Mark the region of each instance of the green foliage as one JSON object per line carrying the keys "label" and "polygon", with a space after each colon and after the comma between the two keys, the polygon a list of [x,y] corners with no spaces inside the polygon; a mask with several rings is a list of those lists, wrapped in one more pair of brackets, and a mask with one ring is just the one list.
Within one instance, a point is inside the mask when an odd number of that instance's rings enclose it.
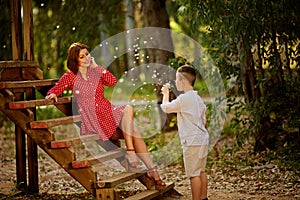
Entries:
{"label": "green foliage", "polygon": [[36,0],[33,5],[34,31],[34,41],[35,57],[43,70],[45,78],[59,77],[66,70],[65,61],[67,57],[67,52],[69,47],[72,43],[80,41],[88,45],[90,51],[91,50],[102,41],[105,39],[105,35],[110,36],[122,31],[123,18],[122,15],[122,5],[120,0],[115,0],[95,1],[91,0],[83,1],[78,0],[70,1],[40,1]]}
{"label": "green foliage", "polygon": [[44,107],[37,107],[36,112],[37,120],[41,120],[52,119],[61,117],[66,116],[54,106],[46,106]]}
{"label": "green foliage", "polygon": [[1,40],[0,45],[0,60],[10,60],[12,57],[11,37],[11,33],[10,10],[10,1],[0,1],[0,14],[1,12],[0,19],[1,28],[0,35]]}
{"label": "green foliage", "polygon": [[[212,1],[177,0],[178,8],[178,14],[188,22],[194,36],[204,39],[203,43],[219,68],[223,77],[235,77],[241,82],[239,92],[246,97],[246,103],[232,98],[228,100],[230,109],[234,116],[228,128],[233,130],[237,137],[240,145],[250,136],[254,136],[256,140],[256,150],[261,150],[265,148],[278,148],[285,145],[300,142],[296,134],[290,134],[291,130],[299,134],[299,97],[297,89],[291,88],[299,88],[299,39],[300,23],[299,19],[300,8],[296,0],[262,1],[258,0],[226,1],[222,0]],[[179,16],[176,20],[180,22]]]}

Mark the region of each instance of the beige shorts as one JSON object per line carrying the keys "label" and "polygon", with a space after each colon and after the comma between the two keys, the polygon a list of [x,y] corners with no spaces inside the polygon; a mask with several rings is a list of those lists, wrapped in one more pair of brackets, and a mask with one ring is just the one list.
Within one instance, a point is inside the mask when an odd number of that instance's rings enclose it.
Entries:
{"label": "beige shorts", "polygon": [[198,146],[183,146],[183,156],[185,169],[186,175],[187,177],[191,177],[200,176],[201,171],[202,172],[205,172],[205,170],[207,159],[208,149],[208,145],[200,145]]}

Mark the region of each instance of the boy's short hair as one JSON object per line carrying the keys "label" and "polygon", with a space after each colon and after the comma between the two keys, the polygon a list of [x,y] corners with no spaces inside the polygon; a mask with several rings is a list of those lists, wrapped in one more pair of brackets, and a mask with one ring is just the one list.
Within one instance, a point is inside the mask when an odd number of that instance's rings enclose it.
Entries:
{"label": "boy's short hair", "polygon": [[194,85],[196,78],[196,70],[192,67],[188,65],[184,65],[180,67],[177,69],[177,73],[178,72],[182,75],[183,75],[185,79],[187,79],[192,86],[194,86]]}

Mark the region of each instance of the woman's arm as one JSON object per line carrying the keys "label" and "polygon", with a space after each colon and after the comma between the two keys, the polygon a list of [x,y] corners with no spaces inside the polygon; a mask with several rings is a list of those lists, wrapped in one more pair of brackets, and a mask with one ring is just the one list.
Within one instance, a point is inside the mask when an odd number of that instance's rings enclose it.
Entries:
{"label": "woman's arm", "polygon": [[[73,72],[68,72],[64,74],[58,81],[47,93],[46,99],[55,99],[53,100],[57,101],[57,97],[60,96],[65,89],[70,88],[72,89],[72,85],[73,81],[72,77],[73,77],[71,73]],[[75,78],[75,75],[74,76]]]}
{"label": "woman's arm", "polygon": [[101,74],[101,78],[103,82],[104,85],[108,86],[112,86],[116,85],[117,81],[116,77],[110,72],[106,69],[100,66],[97,67],[99,68],[95,69]]}

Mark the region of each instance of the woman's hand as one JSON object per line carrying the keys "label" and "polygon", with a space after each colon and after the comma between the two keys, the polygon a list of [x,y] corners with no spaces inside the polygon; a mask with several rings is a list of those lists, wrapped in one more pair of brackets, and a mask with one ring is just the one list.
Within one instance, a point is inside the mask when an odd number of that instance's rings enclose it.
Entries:
{"label": "woman's hand", "polygon": [[91,62],[90,67],[92,68],[96,68],[98,66],[95,61],[94,57],[91,57]]}
{"label": "woman's hand", "polygon": [[54,94],[52,93],[48,95],[44,98],[47,99],[54,99],[56,103],[57,101],[57,96]]}

